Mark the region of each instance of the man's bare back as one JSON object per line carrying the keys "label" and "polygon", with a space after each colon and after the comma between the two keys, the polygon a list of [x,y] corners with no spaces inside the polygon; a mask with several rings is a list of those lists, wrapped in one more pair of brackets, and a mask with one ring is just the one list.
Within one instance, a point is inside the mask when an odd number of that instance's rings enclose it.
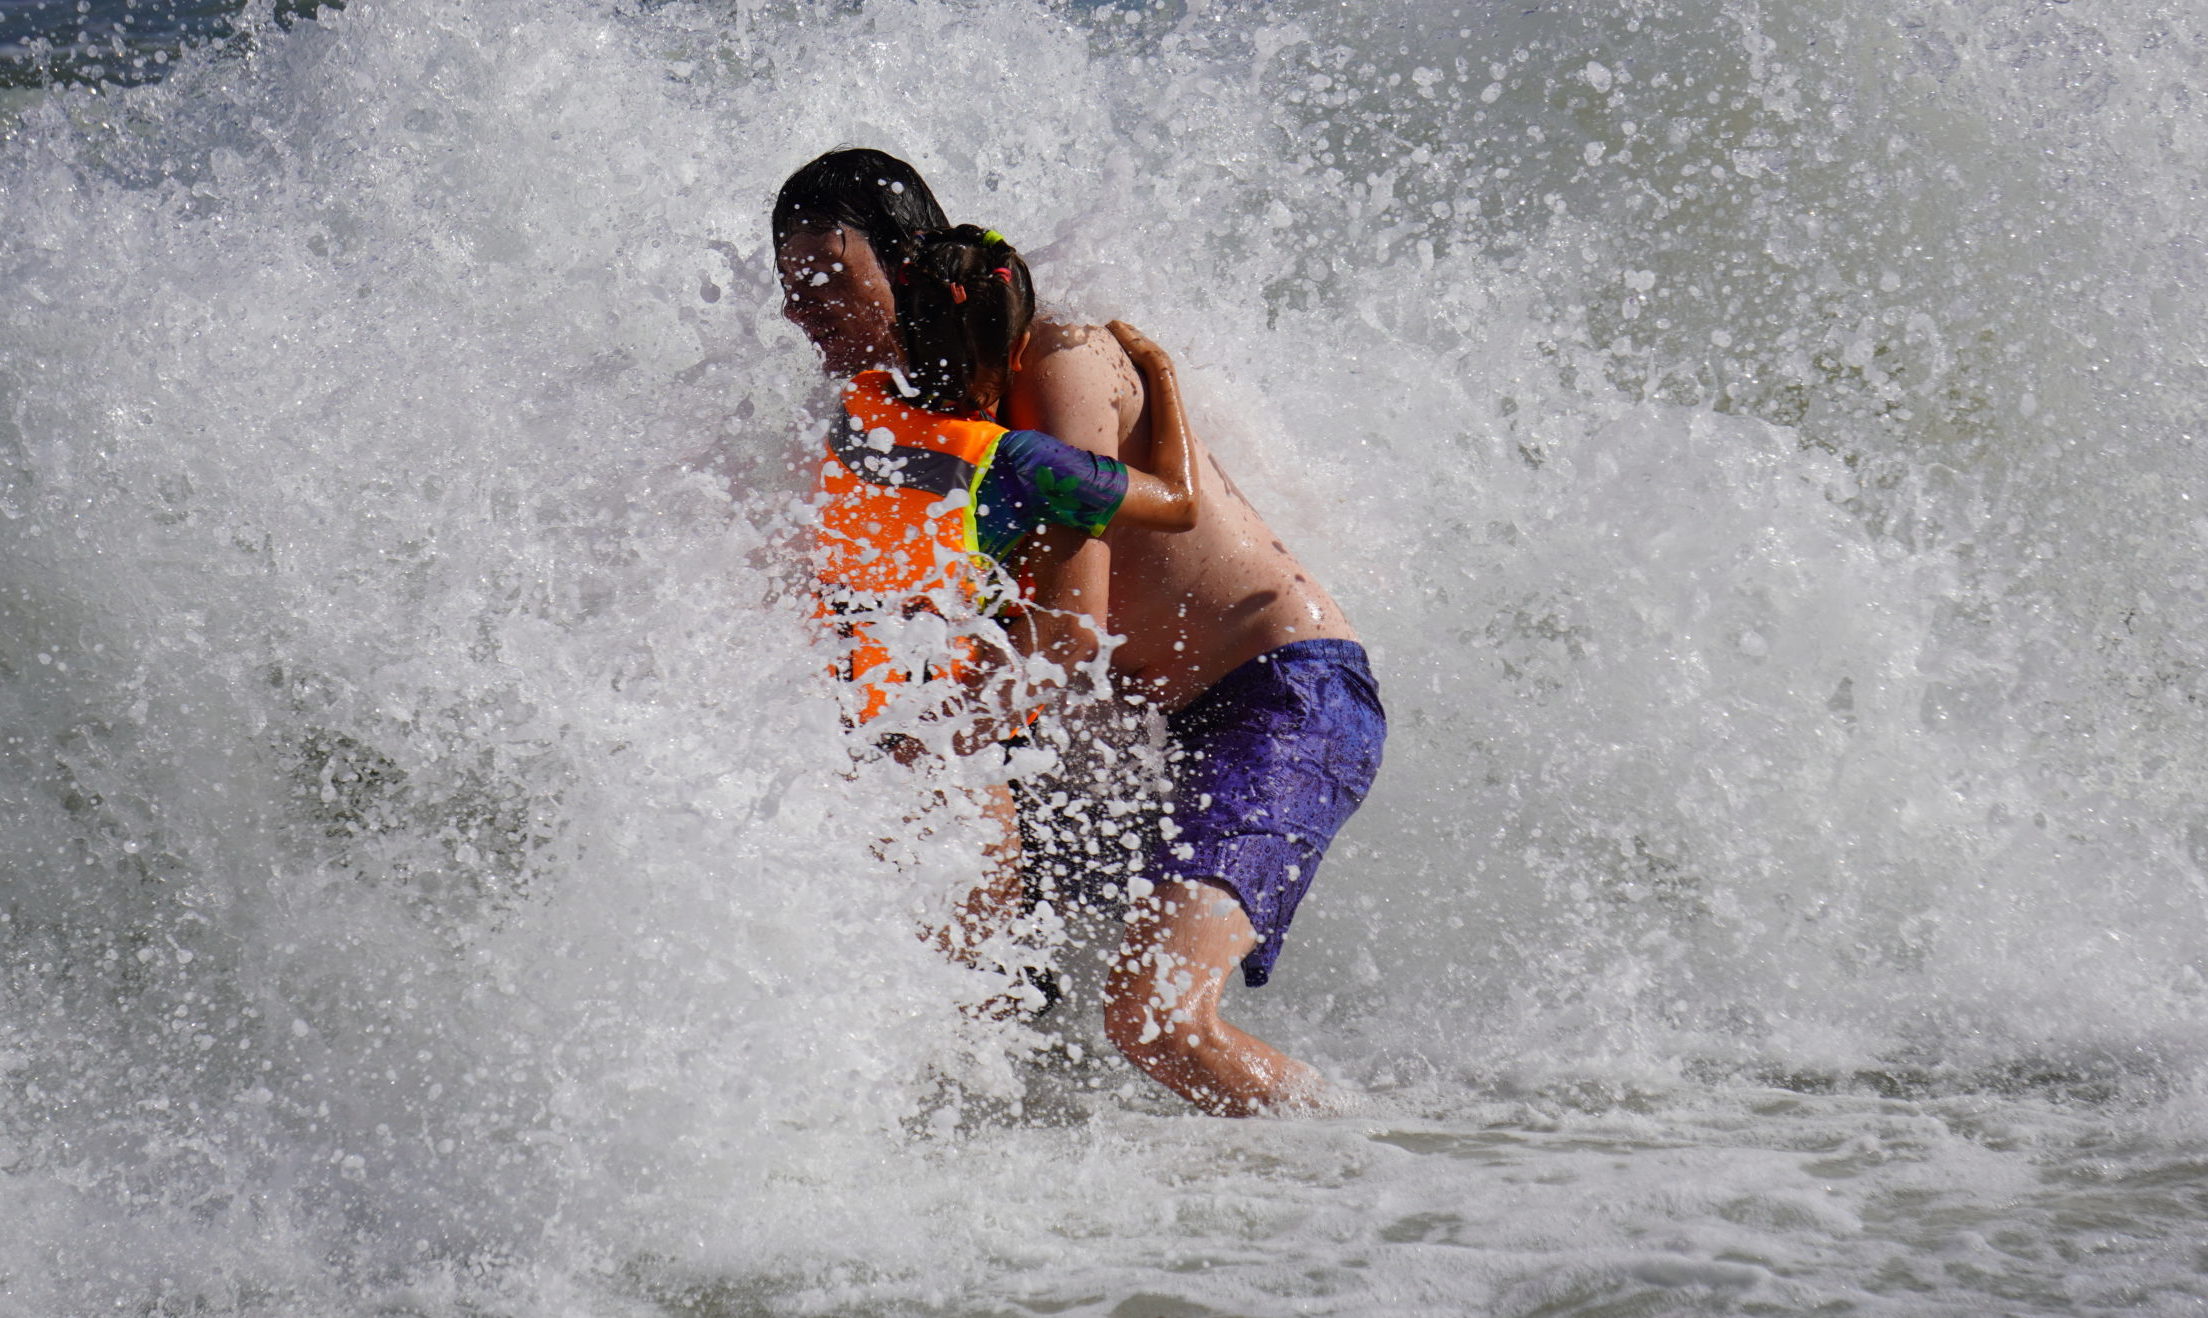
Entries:
{"label": "man's bare back", "polygon": [[[1357,637],[1342,611],[1266,524],[1198,436],[1202,484],[1196,528],[1173,534],[1115,526],[1096,550],[1108,551],[1110,572],[1106,626],[1123,640],[1112,655],[1112,670],[1122,690],[1144,696],[1169,711],[1181,708],[1242,663],[1294,641]],[[1101,328],[1037,320],[1013,384],[1006,420],[1013,427],[1040,430],[1086,449],[1147,469],[1152,458],[1142,378],[1109,332]]]}

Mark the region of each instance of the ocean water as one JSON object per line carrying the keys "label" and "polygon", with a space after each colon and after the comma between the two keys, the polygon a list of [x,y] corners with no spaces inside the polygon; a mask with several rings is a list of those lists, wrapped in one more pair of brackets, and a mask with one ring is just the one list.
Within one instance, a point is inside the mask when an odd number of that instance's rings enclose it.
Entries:
{"label": "ocean water", "polygon": [[[2208,17],[2149,3],[1173,3],[358,0],[315,17],[102,3],[10,55],[0,140],[0,1314],[1114,1315],[2198,1314],[2208,1310],[2208,313]],[[1062,315],[1131,318],[1177,354],[1201,430],[1365,633],[1394,720],[1386,770],[1320,876],[1272,985],[1229,1006],[1357,1096],[1341,1116],[1233,1122],[1195,1116],[1110,1059],[1092,1017],[1104,913],[1053,949],[1074,997],[1033,1026],[970,1019],[991,983],[916,938],[981,863],[960,794],[849,755],[796,584],[807,439],[823,403],[810,349],[779,316],[764,216],[789,169],[843,143],[880,145],[919,163],[953,214],[1012,234]],[[1022,767],[1103,784],[1082,825],[1111,857],[1143,780],[1139,728]]]}

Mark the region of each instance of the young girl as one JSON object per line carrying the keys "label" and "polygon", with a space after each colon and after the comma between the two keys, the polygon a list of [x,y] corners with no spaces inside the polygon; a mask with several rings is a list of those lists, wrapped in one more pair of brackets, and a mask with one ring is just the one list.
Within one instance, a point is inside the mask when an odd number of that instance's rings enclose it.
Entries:
{"label": "young girl", "polygon": [[1197,492],[1191,443],[1169,357],[1135,330],[1116,321],[1110,328],[1149,378],[1155,416],[1154,475],[1073,447],[1034,430],[1009,430],[994,420],[1033,316],[1032,284],[1018,252],[996,232],[961,226],[920,234],[889,272],[906,366],[862,372],[846,386],[843,423],[832,430],[821,471],[822,519],[819,566],[824,611],[842,617],[839,629],[854,644],[839,674],[861,686],[857,723],[872,721],[897,702],[892,688],[913,681],[957,681],[968,698],[955,702],[977,717],[955,748],[967,754],[1008,735],[1022,722],[1010,663],[979,664],[973,631],[960,632],[947,647],[936,628],[916,629],[943,653],[900,665],[866,621],[931,613],[954,625],[988,619],[1003,624],[1021,653],[1055,659],[1083,648],[1075,633],[1102,630],[1080,618],[1079,600],[1056,591],[1056,570],[1081,544],[1116,522],[1174,531],[1194,527]]}
{"label": "young girl", "polygon": [[[1014,248],[995,232],[964,226],[920,234],[888,271],[905,366],[860,372],[846,387],[842,422],[832,428],[820,474],[821,531],[817,564],[822,606],[848,647],[837,674],[854,684],[853,723],[863,725],[897,709],[904,727],[877,742],[908,765],[927,752],[914,730],[945,728],[951,750],[970,755],[1020,734],[1036,712],[1037,688],[1059,685],[1101,634],[1064,569],[1084,540],[1121,521],[1176,532],[1194,527],[1198,495],[1191,443],[1169,357],[1131,327],[1114,321],[1110,329],[1150,380],[1155,435],[1155,475],[1073,447],[1034,430],[1010,430],[993,420],[1027,337],[1034,302],[1027,267]],[[978,945],[1017,914],[1023,899],[1013,795],[1000,783],[979,794],[992,831],[990,872],[961,907],[958,929],[936,932],[945,951],[971,965]],[[1032,675],[1019,656],[1042,658]],[[1007,636],[1017,656],[989,638]]]}

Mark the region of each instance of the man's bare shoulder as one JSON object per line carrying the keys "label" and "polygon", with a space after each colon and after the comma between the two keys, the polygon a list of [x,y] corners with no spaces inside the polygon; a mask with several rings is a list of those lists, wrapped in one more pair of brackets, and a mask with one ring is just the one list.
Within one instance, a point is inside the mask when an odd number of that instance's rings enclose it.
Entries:
{"label": "man's bare shoulder", "polygon": [[1038,365],[1047,359],[1061,357],[1070,360],[1089,355],[1124,355],[1113,336],[1102,326],[1058,321],[1036,317],[1029,327],[1029,343],[1023,358],[1025,364]]}
{"label": "man's bare shoulder", "polygon": [[1017,427],[1037,429],[1092,452],[1116,455],[1140,414],[1143,400],[1141,378],[1113,336],[1105,327],[1037,320],[1031,327],[1029,345],[1022,355],[1008,407],[1010,423]]}

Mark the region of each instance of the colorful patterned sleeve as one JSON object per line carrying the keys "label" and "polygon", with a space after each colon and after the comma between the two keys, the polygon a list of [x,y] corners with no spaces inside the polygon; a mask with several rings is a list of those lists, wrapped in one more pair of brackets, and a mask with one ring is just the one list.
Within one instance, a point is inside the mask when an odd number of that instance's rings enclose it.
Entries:
{"label": "colorful patterned sleeve", "polygon": [[1028,534],[1049,524],[1073,527],[1093,536],[1102,534],[1118,511],[1129,487],[1126,464],[1082,450],[1041,432],[1018,429],[1003,435],[979,487],[977,517],[981,550],[1001,561]]}

